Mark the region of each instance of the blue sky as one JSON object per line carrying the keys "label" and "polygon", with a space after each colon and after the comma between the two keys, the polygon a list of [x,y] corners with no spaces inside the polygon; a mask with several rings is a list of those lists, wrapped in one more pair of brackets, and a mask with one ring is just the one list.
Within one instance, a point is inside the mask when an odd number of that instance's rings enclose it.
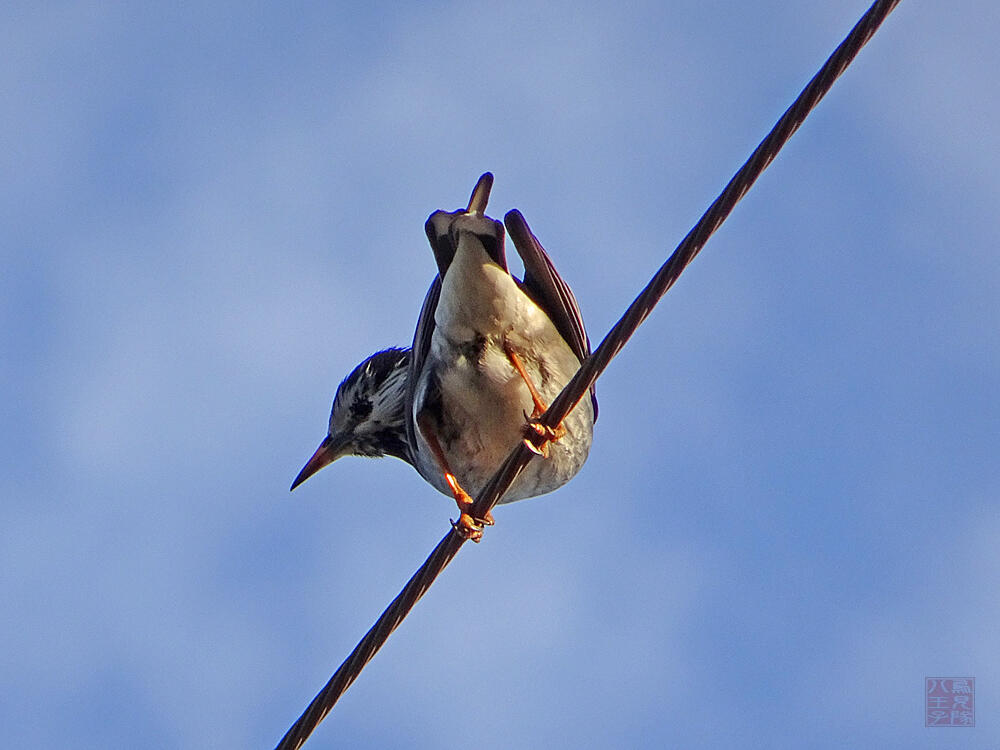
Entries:
{"label": "blue sky", "polygon": [[[481,171],[495,172],[492,214],[520,208],[577,294],[593,340],[599,340],[867,6],[866,1],[654,4],[207,4],[13,3],[0,12],[0,254],[0,382],[4,391],[0,486],[0,724],[11,747],[272,747],[447,529],[455,508],[400,461],[341,460],[289,495],[288,486],[323,434],[335,385],[361,358],[387,345],[408,343],[434,266],[421,226],[431,210],[461,206]],[[588,466],[560,492],[501,508],[482,545],[468,545],[312,737],[308,747],[891,747],[996,748],[1000,740],[1000,517],[1000,259],[996,5],[904,2],[598,383],[602,413]],[[977,677],[977,728],[925,729],[921,701],[924,676]]]}

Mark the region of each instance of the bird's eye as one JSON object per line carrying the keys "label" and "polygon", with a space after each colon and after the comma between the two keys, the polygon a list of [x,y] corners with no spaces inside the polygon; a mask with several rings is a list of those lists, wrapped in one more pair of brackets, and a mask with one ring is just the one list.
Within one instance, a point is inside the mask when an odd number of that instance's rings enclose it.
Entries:
{"label": "bird's eye", "polygon": [[360,422],[368,418],[373,409],[373,404],[369,399],[361,398],[354,401],[351,406],[351,416],[356,422]]}

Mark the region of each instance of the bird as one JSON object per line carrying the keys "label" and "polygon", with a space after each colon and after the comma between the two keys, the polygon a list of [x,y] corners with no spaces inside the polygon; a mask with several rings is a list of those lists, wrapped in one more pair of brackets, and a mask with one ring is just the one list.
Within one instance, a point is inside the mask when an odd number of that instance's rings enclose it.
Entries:
{"label": "bird", "polygon": [[[412,465],[429,484],[456,501],[460,517],[451,523],[463,538],[478,542],[494,517],[474,518],[469,514],[474,498],[520,440],[542,457],[528,464],[499,502],[506,503],[552,492],[577,475],[589,455],[598,411],[596,392],[579,402],[556,429],[546,428],[537,420],[590,354],[590,344],[576,298],[519,211],[508,211],[502,223],[484,215],[494,179],[489,171],[480,177],[464,210],[432,212],[424,227],[439,271],[424,300],[411,347],[389,347],[368,357],[346,376],[336,390],[326,436],[293,481],[291,491],[341,456],[396,457]],[[504,226],[524,264],[523,281],[509,273],[504,246]]]}

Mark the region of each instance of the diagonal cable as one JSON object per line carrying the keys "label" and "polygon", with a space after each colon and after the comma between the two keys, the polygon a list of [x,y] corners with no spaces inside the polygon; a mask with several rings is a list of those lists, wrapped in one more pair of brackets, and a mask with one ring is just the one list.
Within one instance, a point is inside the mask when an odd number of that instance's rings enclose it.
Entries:
{"label": "diagonal cable", "polygon": [[[776,124],[681,243],[539,420],[550,427],[556,427],[580,400],[705,244],[804,120],[900,1],[876,0]],[[453,528],[438,545],[279,743],[276,750],[290,750],[300,748],[365,666],[457,553],[465,541]],[[535,454],[520,442],[478,496],[471,510],[472,517],[483,518],[495,505]]]}

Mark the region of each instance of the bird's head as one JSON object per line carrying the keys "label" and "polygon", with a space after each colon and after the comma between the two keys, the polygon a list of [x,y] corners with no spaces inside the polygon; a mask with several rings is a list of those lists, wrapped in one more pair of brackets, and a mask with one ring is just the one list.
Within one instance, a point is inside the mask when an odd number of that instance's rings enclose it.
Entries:
{"label": "bird's head", "polygon": [[342,456],[351,455],[378,457],[389,455],[408,460],[405,423],[405,399],[410,350],[391,348],[372,355],[353,370],[338,387],[333,403],[327,436],[294,480],[292,490],[321,469]]}

